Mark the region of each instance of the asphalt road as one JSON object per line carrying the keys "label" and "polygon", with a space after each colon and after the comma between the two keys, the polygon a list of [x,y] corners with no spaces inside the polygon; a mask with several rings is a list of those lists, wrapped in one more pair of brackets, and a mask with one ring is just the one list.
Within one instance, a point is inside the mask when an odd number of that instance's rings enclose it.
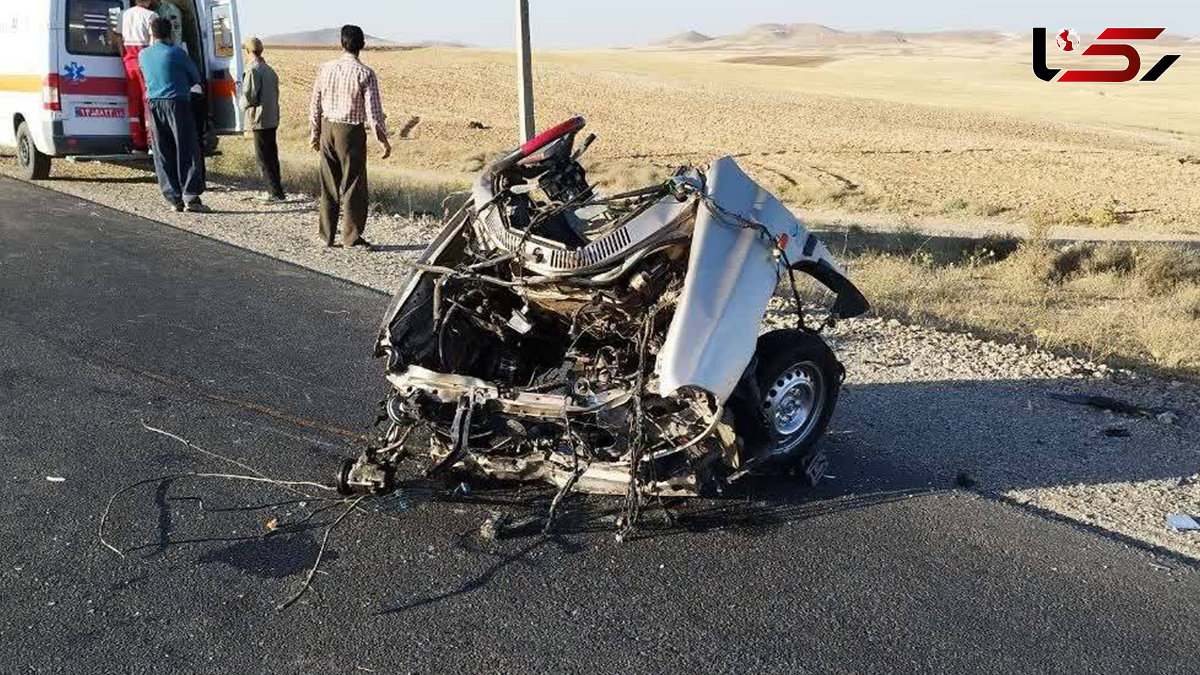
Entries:
{"label": "asphalt road", "polygon": [[[672,525],[654,509],[640,538],[621,544],[612,535],[612,500],[576,499],[553,538],[525,530],[495,542],[481,539],[478,528],[493,509],[528,517],[545,511],[546,492],[480,490],[456,499],[434,499],[430,488],[414,480],[400,496],[353,513],[334,531],[311,592],[285,612],[275,607],[299,589],[337,508],[315,515],[308,530],[263,539],[269,522],[292,523],[325,502],[245,509],[300,498],[268,485],[210,479],[153,481],[121,496],[113,505],[107,536],[121,548],[142,547],[123,558],[100,547],[96,529],[108,498],[122,487],[158,476],[199,472],[248,472],[142,428],[148,423],[280,479],[325,480],[339,459],[355,453],[353,434],[367,432],[383,387],[369,344],[387,299],[372,291],[80,200],[2,178],[0,185],[0,494],[0,671],[9,672],[136,673],[572,672],[1053,673],[1195,673],[1200,640],[1193,626],[1200,582],[1189,566],[968,493],[943,490],[877,492],[866,477],[874,467],[834,459],[835,484],[808,495],[784,481],[760,485],[746,501],[686,503]],[[888,415],[882,410],[843,409],[841,414]]]}

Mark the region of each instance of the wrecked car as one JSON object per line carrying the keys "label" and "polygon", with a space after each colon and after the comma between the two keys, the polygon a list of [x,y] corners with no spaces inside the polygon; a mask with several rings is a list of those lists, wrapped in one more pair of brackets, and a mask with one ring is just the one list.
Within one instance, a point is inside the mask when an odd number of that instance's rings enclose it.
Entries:
{"label": "wrecked car", "polygon": [[[505,481],[546,481],[567,492],[669,497],[717,494],[748,473],[799,465],[811,483],[824,476],[825,458],[816,446],[832,416],[845,371],[817,330],[806,326],[796,291],[797,327],[759,334],[770,301],[780,287],[796,290],[792,272],[808,273],[835,293],[829,321],[861,315],[869,305],[825,248],[784,205],[749,178],[732,158],[718,159],[706,168],[681,168],[665,183],[604,197],[588,180],[580,159],[596,136],[576,142],[586,122],[578,117],[545,132],[496,161],[475,181],[470,198],[412,266],[383,319],[376,354],[385,361],[390,393],[383,403],[394,443],[402,430],[424,425],[430,435],[430,475],[453,471]],[[387,490],[393,473],[387,455],[377,451],[342,466],[338,482],[347,493]]]}

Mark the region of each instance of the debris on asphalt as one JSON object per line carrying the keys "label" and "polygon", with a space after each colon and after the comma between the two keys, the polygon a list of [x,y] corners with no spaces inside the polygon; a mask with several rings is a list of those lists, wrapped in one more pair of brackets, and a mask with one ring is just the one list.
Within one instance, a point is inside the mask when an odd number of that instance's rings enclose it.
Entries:
{"label": "debris on asphalt", "polygon": [[1179,532],[1186,531],[1200,531],[1200,523],[1193,516],[1182,514],[1171,514],[1166,517],[1166,522],[1168,529]]}
{"label": "debris on asphalt", "polygon": [[501,512],[493,511],[488,517],[480,528],[480,536],[484,539],[490,541],[494,541],[503,537],[505,529],[510,521],[510,516]]}
{"label": "debris on asphalt", "polygon": [[[119,547],[110,542],[106,536],[107,525],[117,499],[143,486],[154,485],[161,491],[168,489],[174,483],[186,480],[215,479],[271,486],[302,498],[270,504],[234,509],[216,509],[225,511],[254,510],[299,505],[304,508],[316,500],[323,503],[300,518],[283,522],[273,517],[264,524],[266,533],[240,537],[236,539],[265,539],[277,534],[302,532],[321,525],[310,523],[316,516],[334,509],[342,509],[339,515],[324,527],[316,557],[299,588],[275,609],[283,611],[301,599],[311,589],[313,579],[320,569],[331,535],[347,517],[357,511],[369,513],[359,505],[373,495],[369,492],[355,497],[316,497],[313,490],[337,494],[338,486],[310,481],[278,480],[241,461],[201,448],[184,437],[141,423],[145,430],[171,439],[202,455],[242,468],[247,474],[188,472],[169,474],[137,481],[118,490],[111,495],[100,517],[97,534],[100,545],[124,559],[132,553],[154,546],[171,545],[170,540]],[[209,541],[229,541],[225,539],[199,538],[186,540],[188,544]],[[204,501],[196,497],[181,498],[197,501],[204,511]]]}
{"label": "debris on asphalt", "polygon": [[67,481],[66,477],[52,476],[47,476],[46,479],[48,482],[57,483],[63,483]]}
{"label": "debris on asphalt", "polygon": [[1174,425],[1178,423],[1179,419],[1179,415],[1170,411],[1159,413],[1156,419],[1163,424]]}
{"label": "debris on asphalt", "polygon": [[1100,434],[1105,437],[1110,438],[1128,438],[1132,436],[1131,432],[1126,427],[1108,427],[1101,429]]}

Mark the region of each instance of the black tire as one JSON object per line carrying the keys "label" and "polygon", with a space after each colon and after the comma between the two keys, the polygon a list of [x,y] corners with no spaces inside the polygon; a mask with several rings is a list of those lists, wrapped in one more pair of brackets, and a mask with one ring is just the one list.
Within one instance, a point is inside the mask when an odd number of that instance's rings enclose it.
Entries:
{"label": "black tire", "polygon": [[17,131],[17,151],[20,175],[27,180],[43,180],[49,178],[52,158],[40,152],[37,148],[27,123],[23,121],[19,125]]}
{"label": "black tire", "polygon": [[739,434],[745,442],[750,461],[764,467],[784,468],[808,457],[827,429],[835,409],[845,370],[828,346],[818,335],[798,330],[779,330],[762,336],[758,342],[753,376],[740,393],[740,405],[735,407]]}

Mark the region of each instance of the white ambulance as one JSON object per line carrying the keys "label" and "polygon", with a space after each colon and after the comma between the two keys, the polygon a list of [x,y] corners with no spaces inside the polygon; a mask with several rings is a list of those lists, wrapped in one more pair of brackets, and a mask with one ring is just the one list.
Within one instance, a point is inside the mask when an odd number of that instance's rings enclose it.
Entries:
{"label": "white ambulance", "polygon": [[[120,157],[132,151],[122,56],[114,38],[119,36],[119,16],[132,0],[0,0],[0,146],[15,148],[22,173],[29,179],[47,179],[53,157]],[[196,101],[207,150],[215,149],[217,133],[239,133],[243,128],[242,112],[238,102],[243,68],[236,0],[162,0],[180,8],[183,19],[183,40],[205,83],[205,95]]]}

